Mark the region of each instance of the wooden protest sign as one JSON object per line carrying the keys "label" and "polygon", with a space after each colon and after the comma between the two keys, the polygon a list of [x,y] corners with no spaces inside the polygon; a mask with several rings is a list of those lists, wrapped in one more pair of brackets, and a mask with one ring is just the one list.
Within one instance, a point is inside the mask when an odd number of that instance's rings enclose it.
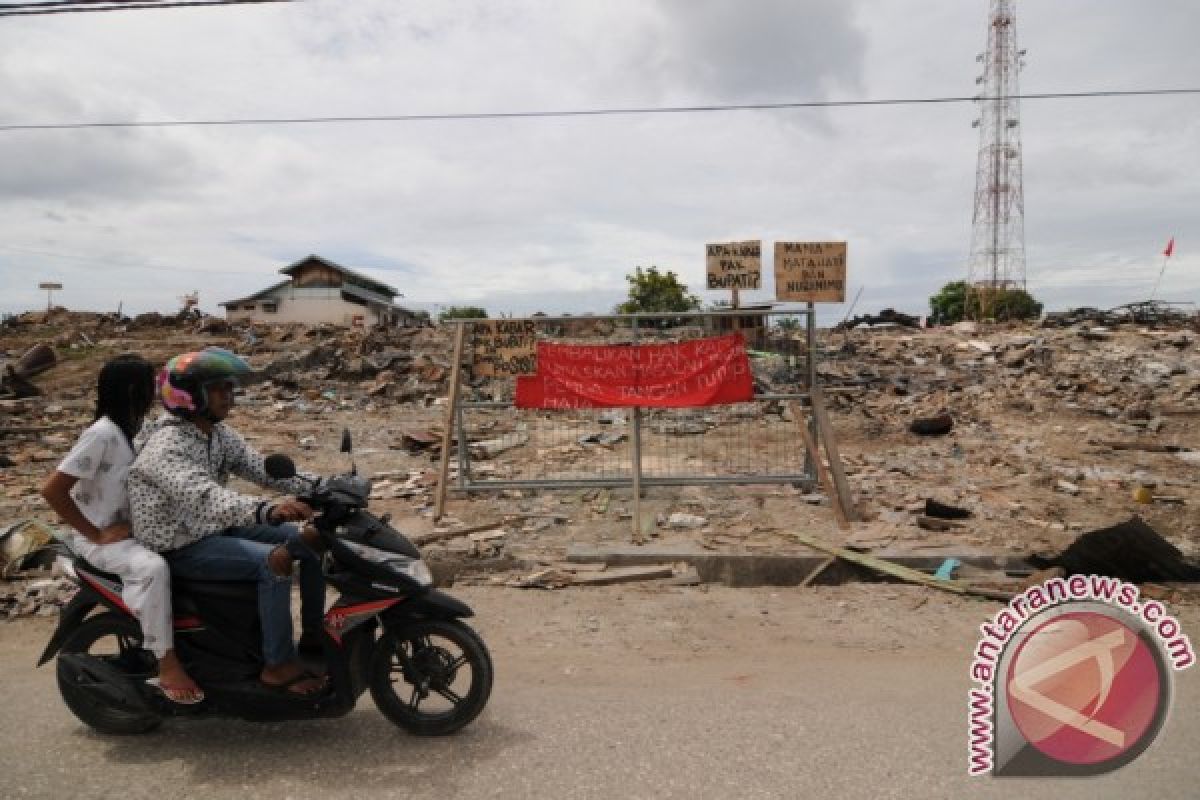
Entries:
{"label": "wooden protest sign", "polygon": [[707,290],[720,290],[759,289],[761,285],[761,240],[706,244]]}
{"label": "wooden protest sign", "polygon": [[776,299],[782,301],[819,302],[845,302],[847,251],[847,242],[775,242],[775,265]]}
{"label": "wooden protest sign", "polygon": [[472,370],[475,375],[484,377],[528,375],[537,373],[537,323],[533,320],[511,320],[497,319],[472,322],[473,338],[473,355]]}

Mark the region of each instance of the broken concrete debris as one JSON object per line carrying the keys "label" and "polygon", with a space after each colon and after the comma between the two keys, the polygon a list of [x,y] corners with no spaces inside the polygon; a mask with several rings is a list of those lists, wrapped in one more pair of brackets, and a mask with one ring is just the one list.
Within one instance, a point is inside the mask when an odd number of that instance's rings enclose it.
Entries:
{"label": "broken concrete debris", "polygon": [[55,547],[56,537],[50,529],[36,520],[22,520],[0,530],[0,575],[7,578],[20,571],[38,568],[48,568],[53,562],[57,554]]}

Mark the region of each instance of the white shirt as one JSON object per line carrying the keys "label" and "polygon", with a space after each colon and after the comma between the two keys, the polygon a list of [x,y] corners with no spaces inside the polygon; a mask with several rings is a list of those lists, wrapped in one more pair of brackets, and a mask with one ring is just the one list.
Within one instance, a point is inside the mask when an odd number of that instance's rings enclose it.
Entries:
{"label": "white shirt", "polygon": [[69,493],[86,518],[100,530],[117,522],[129,520],[126,476],[134,458],[134,452],[118,426],[107,417],[102,417],[84,431],[77,442],[58,467],[59,471],[78,479]]}

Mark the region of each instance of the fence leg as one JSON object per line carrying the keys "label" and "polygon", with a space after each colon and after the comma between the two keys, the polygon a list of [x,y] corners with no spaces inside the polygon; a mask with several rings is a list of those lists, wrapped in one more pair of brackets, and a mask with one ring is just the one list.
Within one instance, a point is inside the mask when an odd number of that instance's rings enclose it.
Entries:
{"label": "fence leg", "polygon": [[[815,305],[810,301],[807,305],[807,312],[805,320],[806,329],[805,380],[806,388],[811,391],[816,384],[816,353],[817,355]],[[817,465],[813,460],[812,455],[806,452],[805,459],[805,473],[809,475],[816,474]],[[809,435],[815,439],[817,435],[817,431],[815,418],[804,423],[808,426]],[[797,419],[803,418],[797,415]]]}
{"label": "fence leg", "polygon": [[631,466],[633,501],[633,518],[632,541],[636,544],[642,544],[646,541],[642,523],[641,482],[641,409],[635,406],[631,408],[632,428],[632,462]]}
{"label": "fence leg", "polygon": [[[448,472],[451,444],[456,421],[458,417],[456,410],[459,403],[459,395],[461,380],[462,359],[467,328],[469,323],[459,323],[455,340],[447,405],[444,421],[439,476],[435,498],[434,521],[440,520],[444,513],[448,479]],[[460,434],[459,443],[460,450],[467,446]]]}

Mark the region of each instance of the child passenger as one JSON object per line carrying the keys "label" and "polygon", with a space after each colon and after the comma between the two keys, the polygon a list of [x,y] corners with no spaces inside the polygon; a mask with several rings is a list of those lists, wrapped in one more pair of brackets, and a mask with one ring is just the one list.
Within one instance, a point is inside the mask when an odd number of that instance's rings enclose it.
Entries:
{"label": "child passenger", "polygon": [[53,510],[75,530],[69,536],[71,548],[99,570],[117,574],[123,581],[122,599],[141,624],[145,646],[158,658],[159,676],[151,681],[174,703],[189,705],[203,701],[204,694],[184,668],[173,648],[173,630],[169,570],[163,558],[141,546],[132,538],[125,476],[135,456],[133,441],[156,397],[155,368],[140,356],[128,354],[115,357],[102,367],[98,379],[95,421],[86,429],[61,463],[42,485],[42,495]]}

